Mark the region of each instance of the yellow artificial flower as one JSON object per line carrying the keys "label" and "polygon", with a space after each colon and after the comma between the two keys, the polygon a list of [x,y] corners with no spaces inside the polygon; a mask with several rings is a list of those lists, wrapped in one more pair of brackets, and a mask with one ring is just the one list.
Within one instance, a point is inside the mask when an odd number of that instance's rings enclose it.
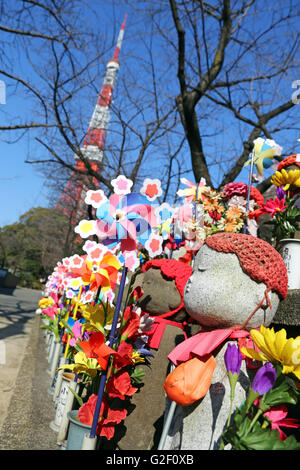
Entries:
{"label": "yellow artificial flower", "polygon": [[70,364],[65,364],[59,367],[58,370],[63,369],[67,369],[72,370],[72,371],[77,374],[82,373],[89,375],[93,379],[96,375],[98,370],[101,370],[101,367],[95,358],[87,358],[84,352],[78,352],[74,357],[74,363]]}
{"label": "yellow artificial flower", "polygon": [[132,356],[131,358],[134,364],[137,363],[144,363],[145,361],[144,357],[140,355],[137,351],[133,351]]}
{"label": "yellow artificial flower", "polygon": [[41,309],[44,309],[50,307],[55,303],[53,299],[51,297],[47,297],[39,300],[38,304]]}
{"label": "yellow artificial flower", "polygon": [[106,315],[103,307],[100,303],[94,306],[90,305],[82,305],[80,309],[84,318],[86,319],[89,325],[84,324],[84,329],[88,331],[99,331],[104,332],[104,326],[112,324],[115,307],[111,307],[109,302],[106,307]]}
{"label": "yellow artificial flower", "polygon": [[296,169],[288,171],[288,172],[284,169],[280,170],[282,171],[276,171],[274,175],[272,175],[271,182],[274,185],[280,187],[278,186],[283,186],[284,191],[286,191],[290,188],[291,184],[293,186],[300,187],[300,169]]}
{"label": "yellow artificial flower", "polygon": [[276,362],[281,364],[283,367],[282,373],[286,374],[293,373],[300,380],[300,337],[286,339],[286,330],[282,329],[275,333],[273,328],[269,329],[261,325],[260,330],[251,330],[250,333],[252,339],[260,351],[249,348],[242,347],[241,352],[245,355],[255,360],[262,361]]}

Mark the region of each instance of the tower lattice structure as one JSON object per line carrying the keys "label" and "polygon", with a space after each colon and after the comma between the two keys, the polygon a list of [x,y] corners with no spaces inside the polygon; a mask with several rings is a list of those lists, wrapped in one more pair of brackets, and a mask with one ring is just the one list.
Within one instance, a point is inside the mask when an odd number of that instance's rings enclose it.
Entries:
{"label": "tower lattice structure", "polygon": [[[80,149],[83,159],[75,153],[75,168],[56,207],[62,211],[69,219],[74,226],[84,215],[86,208],[84,201],[87,190],[91,187],[90,181],[84,172],[88,171],[84,160],[88,160],[91,167],[94,172],[101,172],[104,155],[108,125],[109,126],[113,92],[119,69],[119,55],[123,39],[127,15],[125,15],[119,34],[113,57],[108,61],[102,87],[100,92],[81,148]],[[96,177],[92,179],[94,186],[99,186],[99,182]]]}

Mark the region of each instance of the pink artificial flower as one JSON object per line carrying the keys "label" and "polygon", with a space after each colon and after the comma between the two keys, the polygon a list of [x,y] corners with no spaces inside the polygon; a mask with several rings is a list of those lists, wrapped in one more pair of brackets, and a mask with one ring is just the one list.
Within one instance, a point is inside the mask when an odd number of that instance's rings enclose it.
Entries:
{"label": "pink artificial flower", "polygon": [[290,428],[296,428],[300,427],[300,422],[296,419],[290,418],[286,418],[288,411],[287,407],[284,405],[275,406],[268,411],[263,414],[271,423],[271,429],[277,429],[279,432],[279,440],[286,440],[288,436],[282,431],[281,427]]}
{"label": "pink artificial flower", "polygon": [[45,309],[42,309],[42,313],[50,317],[53,322],[55,316],[58,314],[58,310],[57,307],[53,306],[55,307],[49,307]]}
{"label": "pink artificial flower", "polygon": [[273,218],[276,213],[279,212],[283,212],[288,206],[289,205],[285,205],[285,199],[279,199],[277,196],[275,200],[271,199],[268,200],[263,206],[263,211],[266,213],[270,213],[271,217]]}

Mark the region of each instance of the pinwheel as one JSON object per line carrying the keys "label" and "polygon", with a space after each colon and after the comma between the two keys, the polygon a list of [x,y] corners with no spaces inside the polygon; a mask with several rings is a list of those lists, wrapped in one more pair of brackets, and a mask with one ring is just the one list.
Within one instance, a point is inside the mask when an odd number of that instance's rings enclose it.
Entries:
{"label": "pinwheel", "polygon": [[261,175],[263,175],[263,169],[268,168],[272,165],[273,157],[281,155],[282,149],[275,141],[268,139],[258,138],[253,141],[254,145],[253,152],[250,159],[246,162],[244,166],[250,165],[253,157],[253,164],[255,164],[258,172]]}
{"label": "pinwheel", "polygon": [[75,277],[73,283],[79,279],[80,277],[84,285],[89,285],[89,289],[92,291],[96,291],[101,285],[101,290],[105,295],[109,290],[114,289],[118,278],[118,272],[121,267],[121,265],[118,259],[114,254],[101,244],[94,244],[87,254],[82,256],[76,255],[68,259],[72,261],[69,264],[69,270]]}
{"label": "pinwheel", "polygon": [[[246,162],[244,166],[246,166],[251,162],[249,177],[248,191],[247,198],[246,210],[249,211],[249,205],[252,183],[253,171],[253,167],[255,163],[259,175],[263,176],[263,168],[268,168],[272,165],[272,161],[275,156],[281,155],[282,149],[275,141],[268,139],[258,138],[253,141],[254,147],[250,159]],[[245,221],[243,231],[245,234],[247,231],[247,225]]]}
{"label": "pinwheel", "polygon": [[153,229],[159,222],[154,209],[145,196],[137,193],[130,193],[125,195],[113,194],[106,203],[102,204],[97,210],[96,234],[103,244],[111,248],[120,242],[121,253],[135,251],[139,243],[144,247],[151,234]]}
{"label": "pinwheel", "polygon": [[181,182],[187,186],[189,187],[187,188],[178,190],[177,194],[181,197],[185,197],[186,198],[186,202],[189,202],[196,201],[207,188],[206,187],[206,180],[202,177],[198,185],[195,184],[189,181],[185,178],[181,178]]}

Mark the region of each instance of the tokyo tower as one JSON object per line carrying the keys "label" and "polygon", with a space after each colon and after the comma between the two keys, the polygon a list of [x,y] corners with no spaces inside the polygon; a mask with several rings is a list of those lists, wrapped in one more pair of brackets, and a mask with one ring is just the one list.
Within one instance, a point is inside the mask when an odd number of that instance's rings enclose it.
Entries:
{"label": "tokyo tower", "polygon": [[[119,55],[123,39],[127,14],[126,14],[120,30],[117,42],[113,56],[108,62],[102,88],[98,96],[97,102],[92,115],[86,135],[80,150],[82,155],[89,163],[92,169],[96,172],[100,172],[104,155],[107,131],[109,123],[113,92],[119,68]],[[84,201],[87,190],[90,189],[87,176],[79,173],[87,170],[84,160],[75,153],[75,169],[72,173],[69,181],[61,197],[56,206],[56,208],[63,212],[74,226],[83,216],[85,211],[87,210]],[[95,178],[92,179],[96,187],[99,185],[99,181]]]}

